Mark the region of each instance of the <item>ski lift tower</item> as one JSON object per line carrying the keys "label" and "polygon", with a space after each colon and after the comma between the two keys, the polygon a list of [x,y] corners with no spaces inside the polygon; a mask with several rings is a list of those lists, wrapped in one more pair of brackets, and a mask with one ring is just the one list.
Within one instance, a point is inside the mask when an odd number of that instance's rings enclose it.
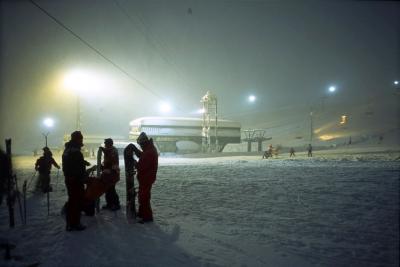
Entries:
{"label": "ski lift tower", "polygon": [[245,141],[246,141],[248,145],[247,148],[247,152],[251,152],[252,141],[253,142],[257,142],[258,144],[258,152],[262,151],[262,142],[267,140],[271,140],[273,138],[269,137],[265,137],[265,133],[266,131],[262,129],[249,129],[243,131],[245,136],[246,137],[242,140]]}
{"label": "ski lift tower", "polygon": [[[219,151],[218,138],[218,129],[217,106],[217,100],[216,96],[209,91],[207,91],[206,95],[202,97],[201,101],[200,101],[203,105],[203,112],[202,135],[202,151],[206,152]],[[212,140],[214,140],[215,144],[212,144]],[[212,133],[212,127],[214,131]]]}

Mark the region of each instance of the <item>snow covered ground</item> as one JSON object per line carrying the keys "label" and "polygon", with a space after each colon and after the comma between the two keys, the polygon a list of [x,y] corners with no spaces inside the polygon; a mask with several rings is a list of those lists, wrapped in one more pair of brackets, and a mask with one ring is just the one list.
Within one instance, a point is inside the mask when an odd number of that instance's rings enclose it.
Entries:
{"label": "snow covered ground", "polygon": [[[10,261],[0,260],[0,266],[25,266],[39,261],[41,266],[399,266],[399,150],[335,151],[315,152],[315,158],[307,158],[304,153],[297,153],[295,160],[286,155],[262,161],[260,155],[235,154],[221,154],[217,157],[198,155],[161,157],[157,182],[153,188],[152,200],[155,222],[143,225],[126,221],[124,208],[117,212],[103,211],[94,217],[83,217],[82,221],[89,227],[83,232],[66,232],[64,219],[60,216],[60,210],[66,199],[66,193],[62,175],[53,170],[52,183],[55,190],[51,195],[51,211],[48,217],[45,196],[29,193],[27,226],[21,224],[17,205],[15,206],[17,222],[14,229],[8,228],[8,214],[4,202],[0,209],[0,243],[7,241],[16,245],[11,255],[16,257]],[[14,163],[19,182],[31,179],[35,157],[16,157]],[[117,188],[121,201],[125,201],[125,184],[123,174]]]}

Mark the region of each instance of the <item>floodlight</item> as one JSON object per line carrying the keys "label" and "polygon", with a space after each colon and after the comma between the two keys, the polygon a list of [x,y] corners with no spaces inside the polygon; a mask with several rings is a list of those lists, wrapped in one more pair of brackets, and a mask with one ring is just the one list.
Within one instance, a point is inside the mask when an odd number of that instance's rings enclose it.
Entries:
{"label": "floodlight", "polygon": [[43,120],[43,124],[48,128],[52,128],[54,125],[54,120],[51,118],[46,118]]}
{"label": "floodlight", "polygon": [[171,111],[171,109],[172,109],[170,104],[165,102],[164,102],[160,104],[160,111],[163,113],[167,113]]}
{"label": "floodlight", "polygon": [[254,95],[250,95],[248,98],[249,102],[255,102],[256,98]]}

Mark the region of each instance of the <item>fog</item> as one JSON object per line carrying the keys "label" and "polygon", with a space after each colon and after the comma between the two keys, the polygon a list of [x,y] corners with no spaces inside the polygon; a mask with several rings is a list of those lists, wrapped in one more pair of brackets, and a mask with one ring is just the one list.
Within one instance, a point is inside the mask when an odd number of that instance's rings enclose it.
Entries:
{"label": "fog", "polygon": [[[209,1],[79,1],[1,1],[1,80],[0,102],[1,108],[0,138],[13,137],[16,151],[29,151],[44,144],[42,133],[47,132],[42,123],[44,117],[52,117],[56,122],[49,135],[49,145],[60,146],[64,135],[76,130],[77,90],[79,95],[83,133],[127,137],[129,129],[129,121],[142,116],[201,116],[195,112],[201,107],[200,99],[209,90],[218,96],[219,117],[242,122],[242,128],[265,128],[280,132],[277,128],[295,124],[298,134],[305,135],[309,128],[309,111],[314,110],[320,112],[317,128],[338,119],[339,114],[346,114],[353,119],[355,130],[370,131],[398,128],[399,102],[399,87],[394,85],[394,80],[400,80],[399,48],[400,16],[400,4],[395,2],[299,1],[247,1],[243,0]],[[91,82],[72,91],[65,88],[65,79],[72,72],[79,70],[90,74]],[[161,113],[159,107],[161,102],[169,102],[172,108],[170,113]],[[256,95],[256,101],[250,104],[246,98],[250,95]],[[331,85],[337,88],[335,93],[329,95],[327,90]],[[364,116],[367,112],[375,114],[373,118]]]}

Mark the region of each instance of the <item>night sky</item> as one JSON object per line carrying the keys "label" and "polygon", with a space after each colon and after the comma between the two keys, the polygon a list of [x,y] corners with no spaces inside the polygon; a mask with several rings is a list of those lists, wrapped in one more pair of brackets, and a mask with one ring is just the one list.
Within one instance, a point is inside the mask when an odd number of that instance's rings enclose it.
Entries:
{"label": "night sky", "polygon": [[[296,122],[306,124],[309,110],[325,105],[327,110],[344,110],[349,114],[372,108],[383,117],[368,127],[379,128],[382,124],[398,127],[398,106],[399,94],[393,82],[400,79],[400,3],[387,1],[263,1],[240,0],[170,1],[79,0],[73,1],[53,1],[34,0],[42,9],[30,2],[31,1],[1,1],[1,66],[1,89],[0,93],[1,115],[0,138],[13,137],[17,151],[30,151],[42,141],[41,133],[45,131],[42,120],[49,115],[56,122],[49,136],[50,145],[57,146],[61,144],[63,134],[72,132],[75,128],[77,95],[65,88],[64,77],[77,70],[90,74],[93,83],[80,92],[83,134],[128,135],[130,120],[144,116],[201,116],[195,112],[201,107],[200,99],[209,90],[218,96],[220,117],[241,122],[244,128],[275,127]],[[173,109],[168,115],[159,111],[160,102],[169,102]],[[327,88],[334,85],[338,90],[332,95],[327,96]],[[249,103],[247,99],[252,94],[257,97],[255,103]]]}

